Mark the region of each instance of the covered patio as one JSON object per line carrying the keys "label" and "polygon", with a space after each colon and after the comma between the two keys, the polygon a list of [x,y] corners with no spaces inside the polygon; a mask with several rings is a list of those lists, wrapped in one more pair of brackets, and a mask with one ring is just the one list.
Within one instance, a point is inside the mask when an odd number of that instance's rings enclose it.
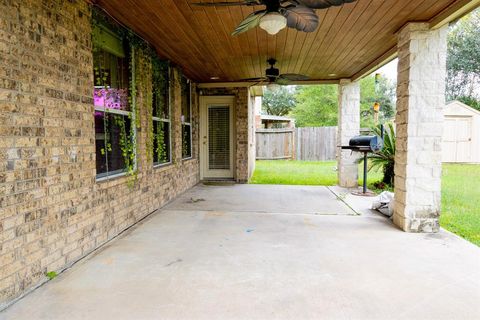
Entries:
{"label": "covered patio", "polygon": [[[479,283],[479,249],[440,229],[442,111],[445,101],[446,41],[448,24],[480,5],[480,0],[330,1],[245,0],[240,8],[225,4],[202,7],[203,0],[33,0],[0,2],[0,309],[6,309],[0,316],[11,319],[140,318],[311,318],[403,318],[466,319],[478,317]],[[274,84],[285,75],[297,74],[289,84],[338,84],[338,179],[340,188],[358,188],[357,156],[339,148],[360,132],[360,90],[358,80],[395,58],[399,58],[397,92],[394,222],[361,210],[333,188],[234,185],[247,183],[255,169],[255,98],[262,93],[258,76]],[[328,6],[307,11],[307,17],[318,19],[316,28],[288,27],[271,36],[257,26],[235,37],[230,34],[242,20],[262,9],[286,10],[309,2]],[[269,77],[265,67],[278,73]],[[46,285],[42,285],[57,274],[61,275]]]}
{"label": "covered patio", "polygon": [[[96,252],[88,256],[51,282],[33,292],[0,315],[5,320],[56,319],[337,319],[473,319],[478,317],[480,255],[477,247],[443,230],[436,234],[410,234],[401,232],[387,219],[371,212],[358,215],[326,187],[240,185],[222,186],[208,186],[198,185],[164,208],[153,214]],[[359,205],[347,202],[352,208]]]}

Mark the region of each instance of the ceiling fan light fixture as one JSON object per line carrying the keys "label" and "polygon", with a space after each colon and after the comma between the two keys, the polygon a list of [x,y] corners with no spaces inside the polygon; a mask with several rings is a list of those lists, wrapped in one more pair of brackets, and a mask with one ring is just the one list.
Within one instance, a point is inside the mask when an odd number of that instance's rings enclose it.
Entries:
{"label": "ceiling fan light fixture", "polygon": [[287,20],[284,16],[277,12],[270,12],[266,14],[260,19],[260,23],[259,26],[268,33],[268,34],[273,35],[277,34],[280,30],[284,29],[287,25]]}
{"label": "ceiling fan light fixture", "polygon": [[275,91],[279,89],[280,87],[281,86],[273,82],[268,84],[267,83],[267,88],[271,91]]}

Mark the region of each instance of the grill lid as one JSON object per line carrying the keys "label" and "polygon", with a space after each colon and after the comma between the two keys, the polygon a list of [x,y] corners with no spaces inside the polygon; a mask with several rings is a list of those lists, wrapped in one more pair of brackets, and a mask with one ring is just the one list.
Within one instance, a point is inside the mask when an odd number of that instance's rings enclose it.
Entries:
{"label": "grill lid", "polygon": [[380,136],[372,135],[370,136],[357,136],[350,139],[349,144],[350,147],[354,147],[360,149],[367,149],[367,148],[374,152],[375,152],[379,151],[383,149],[383,141]]}

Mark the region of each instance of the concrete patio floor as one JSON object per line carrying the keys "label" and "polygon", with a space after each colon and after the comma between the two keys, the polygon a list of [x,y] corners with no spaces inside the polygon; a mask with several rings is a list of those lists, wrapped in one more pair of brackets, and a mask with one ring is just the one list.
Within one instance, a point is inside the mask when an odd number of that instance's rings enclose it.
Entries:
{"label": "concrete patio floor", "polygon": [[388,219],[372,214],[357,215],[326,187],[232,185],[228,186],[197,186],[56,278],[25,297],[0,314],[1,319],[303,319],[478,319],[480,315],[480,249],[445,231],[435,234],[407,234],[395,228]]}

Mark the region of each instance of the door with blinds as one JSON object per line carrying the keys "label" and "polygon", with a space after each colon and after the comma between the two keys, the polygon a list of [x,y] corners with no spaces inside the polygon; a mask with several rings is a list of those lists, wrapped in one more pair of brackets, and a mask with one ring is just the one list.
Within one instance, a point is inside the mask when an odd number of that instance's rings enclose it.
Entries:
{"label": "door with blinds", "polygon": [[201,126],[200,130],[201,142],[201,179],[230,179],[234,177],[234,162],[233,160],[234,150],[233,140],[234,98],[230,96],[215,97],[201,97],[200,105],[201,107]]}

